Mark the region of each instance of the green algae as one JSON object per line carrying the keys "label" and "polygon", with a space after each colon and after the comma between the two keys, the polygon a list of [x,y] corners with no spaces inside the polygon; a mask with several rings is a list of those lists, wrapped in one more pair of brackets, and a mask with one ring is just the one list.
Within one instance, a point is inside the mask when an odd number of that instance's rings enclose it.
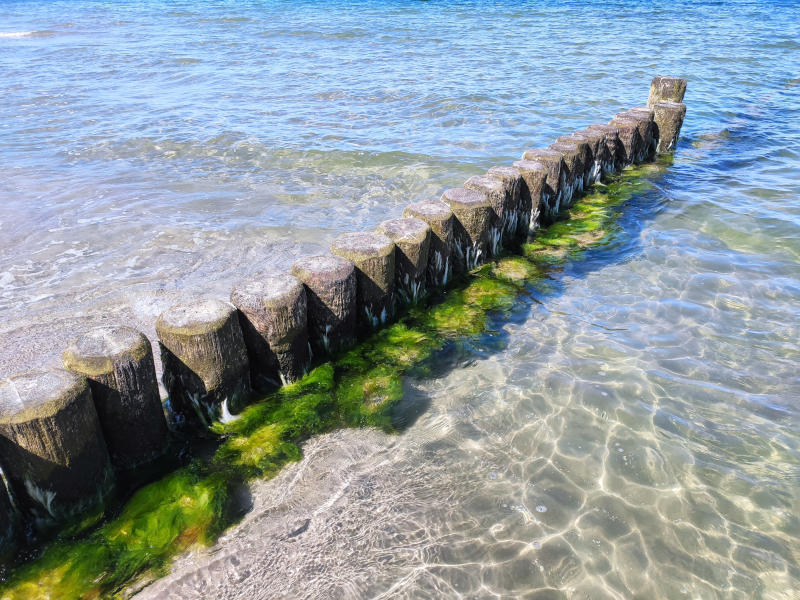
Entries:
{"label": "green algae", "polygon": [[512,310],[526,288],[549,292],[549,272],[602,241],[611,229],[617,207],[650,185],[645,176],[659,172],[661,166],[643,165],[630,169],[580,199],[531,242],[522,245],[522,256],[505,256],[472,272],[460,287],[449,290],[427,306],[415,306],[398,322],[376,333],[330,362],[317,367],[299,381],[288,385],[246,408],[235,420],[211,426],[221,440],[209,460],[198,461],[136,491],[120,513],[81,539],[73,540],[63,536],[49,545],[37,559],[18,567],[0,587],[0,600],[117,598],[125,596],[140,583],[167,572],[171,558],[187,549],[212,543],[220,532],[237,520],[228,507],[235,489],[253,479],[274,476],[284,465],[301,457],[300,443],[309,436],[341,427],[378,427],[391,432],[390,409],[403,397],[403,378],[436,358],[438,351],[458,340],[482,335],[488,328],[492,315]]}

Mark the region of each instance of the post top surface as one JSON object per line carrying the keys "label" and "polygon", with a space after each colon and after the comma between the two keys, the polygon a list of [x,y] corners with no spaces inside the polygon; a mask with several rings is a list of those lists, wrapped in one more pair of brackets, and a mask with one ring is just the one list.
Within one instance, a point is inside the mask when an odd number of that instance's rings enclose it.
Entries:
{"label": "post top surface", "polygon": [[378,225],[377,231],[385,235],[395,242],[413,242],[420,243],[424,241],[430,230],[430,226],[423,220],[413,217],[406,217],[384,221]]}
{"label": "post top surface", "polygon": [[133,360],[141,360],[151,349],[149,341],[144,334],[130,327],[122,326],[104,326],[94,328],[80,335],[69,344],[62,357],[64,366],[68,369],[91,377],[113,371],[115,362],[122,358],[129,358]]}
{"label": "post top surface", "polygon": [[464,208],[468,209],[485,207],[489,207],[490,204],[485,195],[475,190],[460,187],[458,188],[452,188],[445,191],[442,196],[442,201],[450,205],[451,209],[459,209]]}
{"label": "post top surface", "polygon": [[186,335],[195,335],[205,333],[220,328],[233,314],[235,309],[229,304],[217,299],[203,299],[192,301],[186,301],[173,305],[161,314],[157,320],[156,325],[157,332],[171,332]]}
{"label": "post top surface", "polygon": [[404,210],[404,216],[441,221],[447,220],[452,217],[452,212],[447,204],[438,199],[436,200],[428,200],[416,202],[408,205]]}
{"label": "post top surface", "polygon": [[50,369],[46,370],[35,370],[19,373],[0,381],[0,424],[9,424],[26,422],[35,419],[51,416],[70,404],[87,390],[88,384],[84,377],[63,369]]}
{"label": "post top surface", "polygon": [[342,234],[334,240],[331,246],[331,250],[333,253],[353,261],[358,261],[376,257],[389,255],[394,250],[394,244],[390,238],[383,234],[375,232],[357,232]]}

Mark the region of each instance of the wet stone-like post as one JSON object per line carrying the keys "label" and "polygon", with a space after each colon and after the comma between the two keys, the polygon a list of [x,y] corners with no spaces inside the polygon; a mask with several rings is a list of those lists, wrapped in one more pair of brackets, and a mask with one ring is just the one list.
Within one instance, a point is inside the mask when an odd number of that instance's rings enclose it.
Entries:
{"label": "wet stone-like post", "polygon": [[667,102],[682,103],[686,89],[687,83],[686,79],[666,76],[657,76],[652,79],[648,102],[648,107],[653,108],[657,104],[663,102]]}
{"label": "wet stone-like post", "polygon": [[608,123],[618,129],[618,137],[622,151],[622,161],[621,168],[638,162],[638,157],[642,154],[644,147],[644,141],[640,134],[639,127],[639,123],[633,116],[618,114]]}
{"label": "wet stone-like post", "polygon": [[654,111],[645,106],[637,106],[626,111],[621,115],[627,115],[636,119],[639,124],[639,131],[644,143],[640,160],[642,162],[652,160],[655,156],[658,137],[658,133],[657,128],[654,122]]}
{"label": "wet stone-like post", "polygon": [[461,187],[446,190],[441,197],[442,202],[448,205],[455,217],[454,228],[455,253],[454,258],[454,270],[458,273],[463,273],[471,270],[483,263],[491,256],[491,239],[494,222],[494,211],[489,201],[485,195],[479,192]]}
{"label": "wet stone-like post", "polygon": [[561,209],[562,205],[567,205],[571,199],[571,186],[567,180],[567,168],[561,153],[552,149],[528,149],[523,153],[522,160],[540,163],[545,167],[547,173],[546,178],[547,189],[545,191],[548,201],[544,203],[546,208],[543,213],[545,223],[551,222]]}
{"label": "wet stone-like post", "polygon": [[445,287],[451,279],[453,264],[453,256],[455,243],[454,236],[454,226],[455,218],[453,213],[447,205],[439,200],[430,200],[413,203],[405,207],[403,217],[416,218],[425,222],[430,228],[430,242],[428,254],[427,283],[429,288]]}
{"label": "wet stone-like post", "polygon": [[620,140],[618,127],[608,124],[593,124],[585,129],[589,132],[598,132],[604,135],[608,159],[608,168],[604,174],[608,175],[622,169],[625,165],[626,156],[625,155],[625,150]]}
{"label": "wet stone-like post", "polygon": [[658,138],[657,153],[664,153],[672,151],[676,145],[686,112],[686,107],[683,103],[665,102],[657,103],[653,106],[655,123],[658,130]]}
{"label": "wet stone-like post", "polygon": [[101,506],[113,484],[113,471],[88,382],[85,377],[61,369],[22,372],[0,382],[0,461],[18,507],[42,524],[76,517]]}
{"label": "wet stone-like post", "polygon": [[483,195],[492,207],[492,221],[489,234],[489,252],[491,256],[495,256],[502,250],[504,237],[511,236],[510,232],[515,231],[517,226],[517,206],[511,204],[512,197],[508,196],[503,182],[497,178],[486,175],[470,177],[463,185],[465,189],[477,191]]}
{"label": "wet stone-like post", "polygon": [[352,262],[341,257],[329,255],[319,255],[300,259],[293,264],[291,273],[305,285],[307,306],[307,320],[308,332],[312,350],[316,356],[335,353],[350,346],[355,342],[357,285],[355,268]]}
{"label": "wet stone-like post", "polygon": [[160,456],[167,450],[169,434],[159,393],[151,343],[142,333],[129,327],[99,327],[90,330],[73,340],[61,357],[65,368],[86,377],[89,381],[92,397],[113,464],[124,469],[144,464]]}
{"label": "wet stone-like post", "polygon": [[486,176],[495,179],[500,183],[505,197],[504,204],[506,210],[503,220],[503,244],[510,248],[515,248],[526,239],[529,227],[531,207],[530,194],[523,198],[523,188],[525,184],[520,169],[512,166],[499,166],[488,169]]}
{"label": "wet stone-like post", "polygon": [[550,147],[562,153],[568,169],[573,175],[573,199],[587,187],[587,182],[590,177],[593,166],[593,156],[587,141],[567,135],[559,137]]}
{"label": "wet stone-like post", "polygon": [[200,428],[208,427],[212,421],[229,418],[229,413],[239,411],[250,389],[249,367],[246,349],[236,309],[225,302],[213,299],[175,304],[160,315],[156,323],[163,368],[162,380],[169,395],[169,403],[176,418],[176,424]]}
{"label": "wet stone-like post", "polygon": [[596,130],[584,129],[573,133],[564,137],[586,143],[588,148],[588,166],[585,170],[584,183],[584,190],[590,187],[600,180],[602,176],[613,171],[613,161],[606,144],[606,136],[604,132]]}
{"label": "wet stone-like post", "polygon": [[395,309],[395,278],[394,243],[383,234],[370,232],[345,233],[336,238],[331,246],[331,252],[352,262],[356,269],[357,291],[357,318],[359,323],[369,328],[376,328],[388,322],[393,318]]}
{"label": "wet stone-like post", "polygon": [[307,324],[307,302],[305,289],[300,280],[289,274],[265,274],[260,277],[237,283],[231,293],[230,300],[238,310],[239,321],[247,350],[250,369],[250,381],[255,389],[263,391],[298,380],[306,373],[310,359]]}
{"label": "wet stone-like post", "polygon": [[[548,169],[542,163],[528,160],[514,161],[511,168],[517,171],[522,181],[520,188],[520,204],[525,222],[522,237],[522,241],[526,240],[529,234],[533,233],[542,221],[544,216],[551,213],[550,205],[555,199],[552,190],[547,184]],[[490,175],[505,167],[492,167],[489,171]]]}
{"label": "wet stone-like post", "polygon": [[406,304],[414,304],[424,297],[426,293],[428,260],[431,235],[431,227],[424,221],[411,217],[383,221],[377,228],[377,231],[392,240],[395,245],[395,289],[399,300]]}

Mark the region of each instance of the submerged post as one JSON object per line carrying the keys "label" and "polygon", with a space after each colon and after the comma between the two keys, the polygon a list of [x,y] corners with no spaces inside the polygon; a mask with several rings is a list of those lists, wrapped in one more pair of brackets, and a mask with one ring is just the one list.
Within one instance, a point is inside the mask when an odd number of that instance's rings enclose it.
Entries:
{"label": "submerged post", "polygon": [[388,237],[380,233],[361,232],[344,234],[335,239],[331,246],[332,253],[352,262],[356,268],[358,316],[359,322],[369,328],[376,328],[392,319],[395,311],[395,277],[394,244]]}
{"label": "submerged post", "polygon": [[163,383],[169,395],[169,402],[178,420],[179,425],[187,424],[194,427],[207,428],[213,421],[224,417],[226,411],[236,412],[241,408],[240,404],[250,389],[249,367],[246,349],[236,309],[220,300],[209,299],[192,302],[185,302],[174,305],[161,314],[156,323],[163,368]]}
{"label": "submerged post", "polygon": [[398,295],[404,304],[414,304],[426,294],[426,281],[431,227],[425,222],[414,217],[388,220],[383,222],[378,226],[377,231],[392,240],[395,245],[395,288]]}
{"label": "submerged post", "polygon": [[86,378],[62,369],[22,372],[0,382],[0,460],[18,507],[32,516],[38,522],[59,521],[78,516],[101,505],[113,484],[113,472],[88,382]]}
{"label": "submerged post", "polygon": [[503,240],[509,230],[516,230],[517,207],[510,203],[511,198],[507,195],[505,186],[501,180],[487,175],[470,177],[462,186],[468,190],[473,190],[482,194],[489,203],[492,209],[491,221],[489,233],[489,255],[493,256],[499,253],[503,246]]}
{"label": "submerged post", "polygon": [[414,202],[404,208],[403,217],[416,218],[426,223],[431,229],[430,244],[428,253],[427,284],[430,288],[445,287],[450,280],[453,268],[454,228],[455,217],[449,207],[444,203],[438,200]]}
{"label": "submerged post", "polygon": [[239,320],[248,354],[251,384],[257,389],[263,390],[293,382],[301,378],[308,368],[310,359],[308,342],[306,293],[302,283],[292,275],[274,274],[238,283],[232,291],[230,299],[239,312]]}
{"label": "submerged post", "polygon": [[300,259],[293,264],[291,273],[305,285],[307,304],[307,320],[309,336],[313,352],[319,356],[336,352],[348,347],[355,341],[356,305],[357,288],[356,273],[353,263],[341,257],[329,255],[320,255]]}
{"label": "submerged post", "polygon": [[121,468],[129,468],[146,463],[162,455],[167,447],[169,434],[159,393],[151,344],[143,334],[129,327],[97,327],[79,336],[68,347],[62,357],[64,368],[87,377],[108,450],[114,465]]}

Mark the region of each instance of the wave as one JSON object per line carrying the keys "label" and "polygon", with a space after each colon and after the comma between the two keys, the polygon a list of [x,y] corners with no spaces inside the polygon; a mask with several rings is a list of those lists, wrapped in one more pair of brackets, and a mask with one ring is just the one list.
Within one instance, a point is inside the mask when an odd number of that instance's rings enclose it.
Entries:
{"label": "wave", "polygon": [[56,34],[56,32],[47,30],[43,30],[41,31],[30,31],[8,32],[0,32],[0,38],[11,39],[23,38],[32,37],[47,37],[52,36]]}

